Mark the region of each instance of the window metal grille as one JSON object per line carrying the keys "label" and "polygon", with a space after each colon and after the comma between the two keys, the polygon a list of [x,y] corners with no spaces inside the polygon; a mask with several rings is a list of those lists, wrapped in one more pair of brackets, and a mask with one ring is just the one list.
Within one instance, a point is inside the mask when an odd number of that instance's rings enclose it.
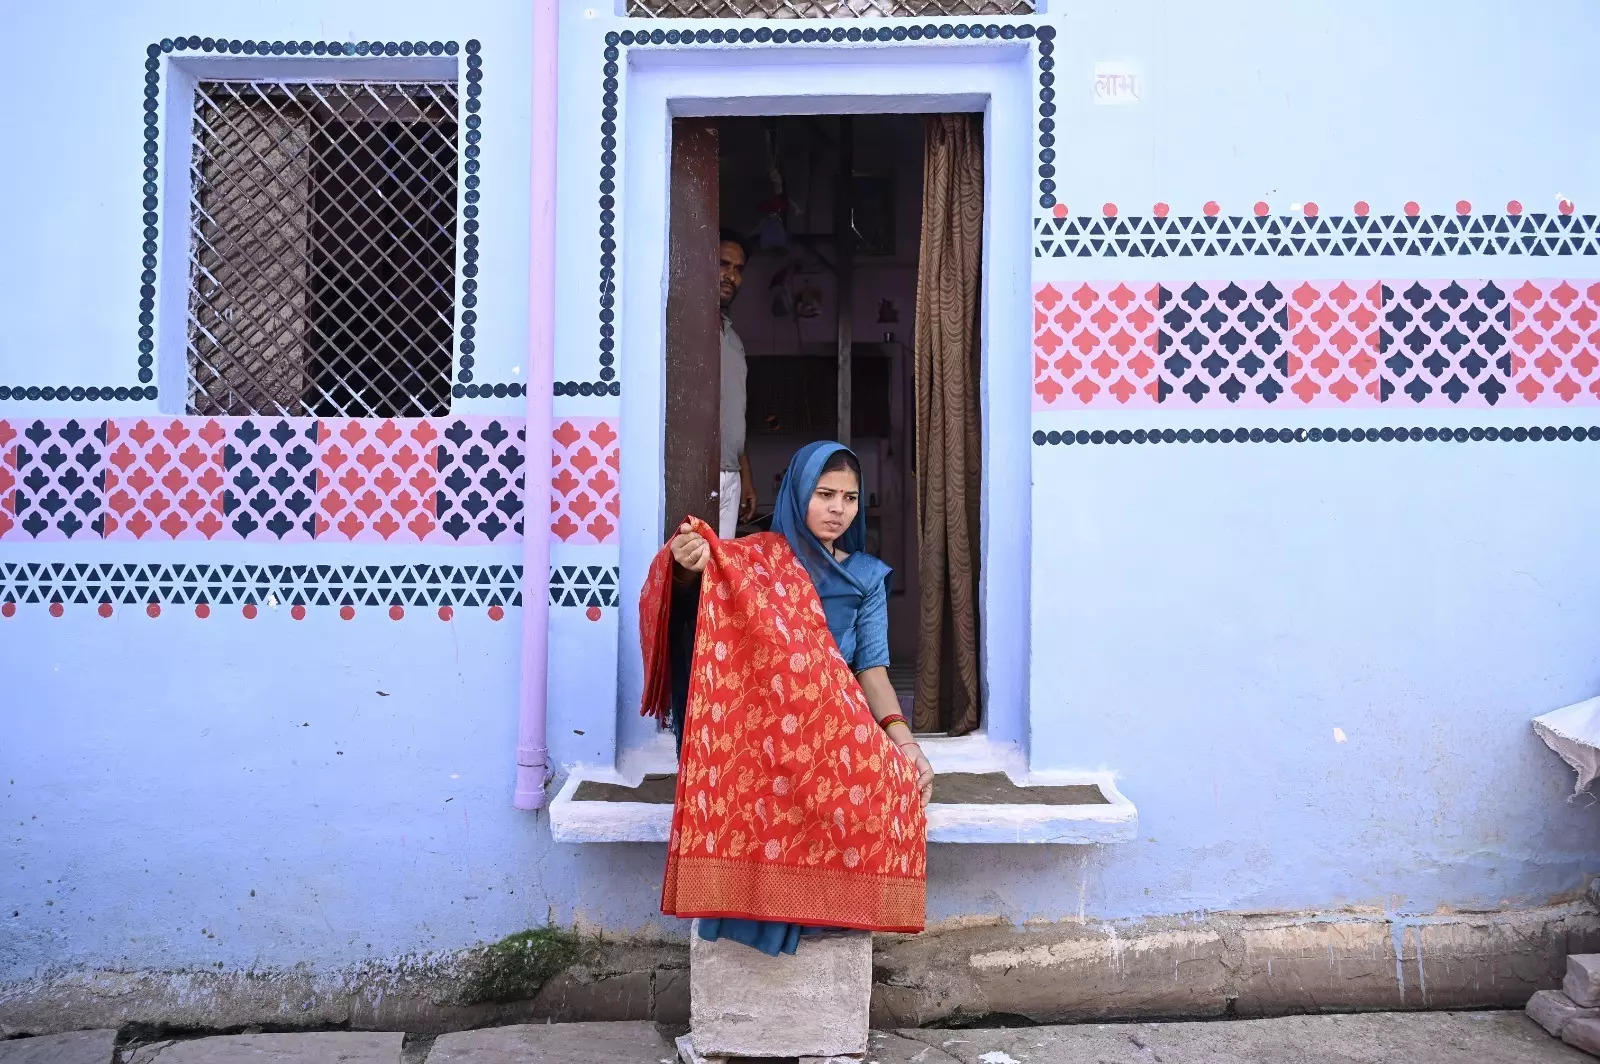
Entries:
{"label": "window metal grille", "polygon": [[188,405],[191,413],[215,415],[418,416],[447,414],[455,311],[458,92],[455,82],[361,82],[203,81],[196,88],[191,169],[191,254],[188,308]]}
{"label": "window metal grille", "polygon": [[846,18],[880,16],[889,17],[978,16],[1034,14],[1036,6],[1034,0],[628,0],[627,12],[630,16],[660,18]]}

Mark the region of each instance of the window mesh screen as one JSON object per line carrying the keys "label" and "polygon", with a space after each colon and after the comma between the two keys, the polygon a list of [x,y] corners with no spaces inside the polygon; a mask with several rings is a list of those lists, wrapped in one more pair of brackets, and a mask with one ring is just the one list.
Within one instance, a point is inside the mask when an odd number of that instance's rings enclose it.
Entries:
{"label": "window mesh screen", "polygon": [[188,315],[188,408],[194,414],[229,415],[263,413],[327,416],[417,416],[447,414],[455,311],[457,192],[457,88],[455,83],[206,81],[196,87],[191,177],[191,262]]}
{"label": "window mesh screen", "polygon": [[973,16],[1032,14],[1036,10],[1034,0],[628,0],[627,12],[630,16],[665,18],[847,18],[873,16],[899,17],[956,15]]}

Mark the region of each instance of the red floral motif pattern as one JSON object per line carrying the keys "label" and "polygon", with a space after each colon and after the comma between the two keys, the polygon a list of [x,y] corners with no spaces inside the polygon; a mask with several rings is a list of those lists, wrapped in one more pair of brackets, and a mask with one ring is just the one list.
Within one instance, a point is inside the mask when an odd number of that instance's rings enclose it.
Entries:
{"label": "red floral motif pattern", "polygon": [[1600,401],[1600,282],[1553,280],[1528,280],[1511,290],[1511,362],[1512,394],[1527,404],[1552,406],[1593,404]]}
{"label": "red floral motif pattern", "polygon": [[[662,912],[679,916],[731,916],[889,931],[918,931],[925,919],[926,826],[912,765],[875,723],[858,682],[837,650],[812,583],[783,538],[771,532],[724,543],[701,521],[696,524],[711,546],[711,561],[703,575],[691,682],[662,900]],[[646,666],[645,713],[665,713],[666,633],[672,562],[665,548],[652,565],[641,599],[641,636]]]}
{"label": "red floral motif pattern", "polygon": [[17,468],[16,440],[18,435],[17,430],[8,421],[0,420],[0,540],[15,527]]}
{"label": "red floral motif pattern", "polygon": [[144,418],[105,422],[105,440],[103,536],[112,540],[170,539],[175,540],[213,539],[227,530],[223,515],[223,444],[226,434],[218,420]]}
{"label": "red floral motif pattern", "polygon": [[[461,544],[512,542],[522,537],[523,426],[519,418],[480,417],[320,420],[316,418],[208,417],[0,420],[0,537],[35,540],[109,538],[121,540],[206,539],[276,543],[326,541]],[[604,527],[590,519],[579,529],[591,543],[614,537],[617,506],[615,436],[610,428],[587,424],[587,446],[605,460],[607,474],[592,469],[585,481],[610,517]],[[594,465],[591,459],[574,454],[577,465]]]}
{"label": "red floral motif pattern", "polygon": [[439,432],[429,419],[348,419],[341,421],[323,421],[319,427],[316,459],[317,481],[317,538],[362,542],[420,543],[426,541],[437,527],[435,509],[438,484],[437,463]]}
{"label": "red floral motif pattern", "polygon": [[1162,298],[1160,286],[1152,283],[1083,283],[1071,288],[1047,283],[1036,290],[1034,314],[1034,410],[1090,406],[1120,408],[1153,406],[1157,402],[1156,369],[1158,312]]}
{"label": "red floral motif pattern", "polygon": [[1041,285],[1034,291],[1034,410],[1132,410],[1167,405],[1187,409],[1474,407],[1600,405],[1600,282],[1561,280],[1443,280],[1374,280],[1099,282]]}
{"label": "red floral motif pattern", "polygon": [[1379,328],[1382,287],[1380,282],[1305,281],[1291,288],[1288,309],[1288,340],[1285,369],[1289,393],[1305,405],[1325,403],[1330,398],[1342,406],[1377,406],[1382,400],[1379,372]]}
{"label": "red floral motif pattern", "polygon": [[568,544],[602,544],[614,542],[619,512],[618,476],[620,461],[617,433],[609,419],[573,417],[559,420],[552,432],[552,465],[550,530],[555,537]]}

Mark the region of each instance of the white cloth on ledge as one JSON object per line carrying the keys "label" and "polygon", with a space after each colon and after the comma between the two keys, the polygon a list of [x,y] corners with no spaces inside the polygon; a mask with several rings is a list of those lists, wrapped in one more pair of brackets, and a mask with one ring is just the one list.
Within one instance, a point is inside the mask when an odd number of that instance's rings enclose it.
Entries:
{"label": "white cloth on ledge", "polygon": [[1600,696],[1543,715],[1533,720],[1534,729],[1541,739],[1578,773],[1573,797],[1591,789],[1600,773]]}

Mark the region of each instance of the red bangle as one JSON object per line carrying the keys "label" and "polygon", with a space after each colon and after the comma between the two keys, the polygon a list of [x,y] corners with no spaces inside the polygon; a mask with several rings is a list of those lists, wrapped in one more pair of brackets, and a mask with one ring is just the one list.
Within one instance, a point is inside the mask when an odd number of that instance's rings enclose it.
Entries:
{"label": "red bangle", "polygon": [[909,725],[905,717],[900,714],[896,713],[887,715],[878,722],[881,728],[886,731],[893,724],[897,723]]}

